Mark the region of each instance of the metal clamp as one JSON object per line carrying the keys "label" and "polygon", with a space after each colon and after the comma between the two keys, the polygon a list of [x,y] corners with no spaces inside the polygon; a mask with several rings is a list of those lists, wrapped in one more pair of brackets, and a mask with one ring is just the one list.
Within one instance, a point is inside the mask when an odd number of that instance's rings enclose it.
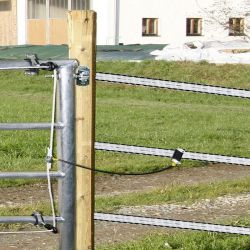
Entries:
{"label": "metal clamp", "polygon": [[25,74],[31,76],[40,74],[39,73],[39,68],[35,68],[37,67],[41,67],[45,70],[51,71],[55,70],[58,66],[54,63],[49,61],[44,63],[42,63],[40,64],[38,57],[36,54],[27,54],[25,60],[29,62],[30,66],[33,67],[25,71]]}
{"label": "metal clamp", "polygon": [[84,66],[79,66],[76,74],[75,75],[76,80],[76,84],[80,86],[85,86],[89,85],[90,73],[90,69],[88,67]]}
{"label": "metal clamp", "polygon": [[[31,67],[39,66],[39,61],[37,60],[39,60],[36,54],[28,54],[27,53],[26,58],[25,60],[29,62]],[[29,69],[25,71],[25,74],[31,76],[38,75],[39,71],[39,69],[32,68],[34,69]]]}

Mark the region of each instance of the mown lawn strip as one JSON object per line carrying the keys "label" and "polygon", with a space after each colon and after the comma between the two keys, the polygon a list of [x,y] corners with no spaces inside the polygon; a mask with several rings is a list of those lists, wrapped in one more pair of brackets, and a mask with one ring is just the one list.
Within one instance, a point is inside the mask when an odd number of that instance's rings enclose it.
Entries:
{"label": "mown lawn strip", "polygon": [[214,198],[226,195],[234,195],[247,192],[250,192],[250,177],[241,180],[237,180],[227,181],[205,184],[190,185],[186,186],[182,185],[175,185],[161,189],[157,189],[153,191],[147,192],[141,192],[110,196],[96,197],[96,210],[100,212],[112,212],[116,211],[123,206],[133,206],[154,205],[159,204],[174,203],[185,202],[192,203],[198,200],[205,199],[214,199]]}

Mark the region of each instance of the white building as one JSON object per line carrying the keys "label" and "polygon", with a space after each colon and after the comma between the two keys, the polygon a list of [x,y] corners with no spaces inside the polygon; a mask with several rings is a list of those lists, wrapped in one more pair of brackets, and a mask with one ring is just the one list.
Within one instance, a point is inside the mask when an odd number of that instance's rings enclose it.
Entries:
{"label": "white building", "polygon": [[115,44],[119,43],[126,44],[154,44],[181,43],[196,40],[234,40],[236,36],[245,40],[249,34],[250,22],[250,0],[177,0],[173,1],[169,0],[157,0],[153,1],[147,0],[93,0],[93,8],[98,12],[98,44]]}
{"label": "white building", "polygon": [[248,39],[250,23],[250,0],[157,0],[153,1],[149,0],[0,0],[0,16],[2,20],[0,24],[0,45],[21,44],[58,44],[67,43],[67,25],[66,16],[67,10],[73,10],[90,8],[97,12],[97,44],[101,45],[126,44],[156,44],[181,43],[196,40],[234,40],[236,37],[242,39]]}

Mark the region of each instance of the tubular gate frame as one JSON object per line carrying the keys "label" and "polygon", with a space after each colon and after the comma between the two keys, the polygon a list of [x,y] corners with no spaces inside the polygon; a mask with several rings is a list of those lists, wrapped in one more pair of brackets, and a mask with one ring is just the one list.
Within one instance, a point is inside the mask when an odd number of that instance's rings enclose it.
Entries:
{"label": "tubular gate frame", "polygon": [[[57,156],[71,162],[75,162],[75,83],[74,74],[79,62],[75,60],[66,60],[64,61],[53,61],[57,66],[58,87],[57,92],[57,114],[55,128],[57,131]],[[60,233],[60,250],[75,250],[75,176],[75,168],[65,163],[59,162],[59,171],[50,173],[51,178],[58,178],[59,190],[59,210],[60,216],[56,218],[56,221],[60,223],[59,227]],[[0,126],[0,130],[39,130],[50,129],[50,123],[2,123]],[[47,66],[31,66],[28,61],[17,61],[9,60],[7,61],[0,61],[0,70],[19,70],[42,69],[49,69]],[[7,178],[46,178],[47,174],[44,172],[2,172],[0,175],[0,179]],[[2,216],[0,219],[0,223],[35,223],[35,218],[31,216]],[[52,222],[52,217],[45,215],[44,219],[46,223]]]}

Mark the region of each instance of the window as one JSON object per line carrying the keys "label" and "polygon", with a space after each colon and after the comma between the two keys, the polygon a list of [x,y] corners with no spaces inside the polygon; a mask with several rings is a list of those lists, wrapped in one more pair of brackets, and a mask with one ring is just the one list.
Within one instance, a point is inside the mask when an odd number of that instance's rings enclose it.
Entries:
{"label": "window", "polygon": [[68,1],[66,0],[60,0],[62,1],[55,0],[51,0],[49,1],[50,11],[50,18],[66,18],[66,14],[68,9]]}
{"label": "window", "polygon": [[74,10],[81,10],[88,9],[90,8],[89,4],[90,6],[90,1],[86,0],[72,0],[72,5],[71,9]]}
{"label": "window", "polygon": [[244,34],[244,18],[229,18],[229,36],[243,36]]}
{"label": "window", "polygon": [[157,36],[158,34],[158,18],[143,18],[142,21],[142,36]]}
{"label": "window", "polygon": [[202,34],[202,19],[200,18],[187,18],[186,21],[186,35],[189,36],[201,36]]}
{"label": "window", "polygon": [[0,11],[10,11],[11,9],[11,1],[2,1],[0,0]]}
{"label": "window", "polygon": [[42,19],[46,18],[46,0],[28,0],[28,19]]}
{"label": "window", "polygon": [[66,18],[67,11],[70,10],[80,10],[89,9],[90,5],[90,0],[47,0],[49,1],[43,0],[28,0],[28,19],[45,19],[49,14],[50,18]]}

